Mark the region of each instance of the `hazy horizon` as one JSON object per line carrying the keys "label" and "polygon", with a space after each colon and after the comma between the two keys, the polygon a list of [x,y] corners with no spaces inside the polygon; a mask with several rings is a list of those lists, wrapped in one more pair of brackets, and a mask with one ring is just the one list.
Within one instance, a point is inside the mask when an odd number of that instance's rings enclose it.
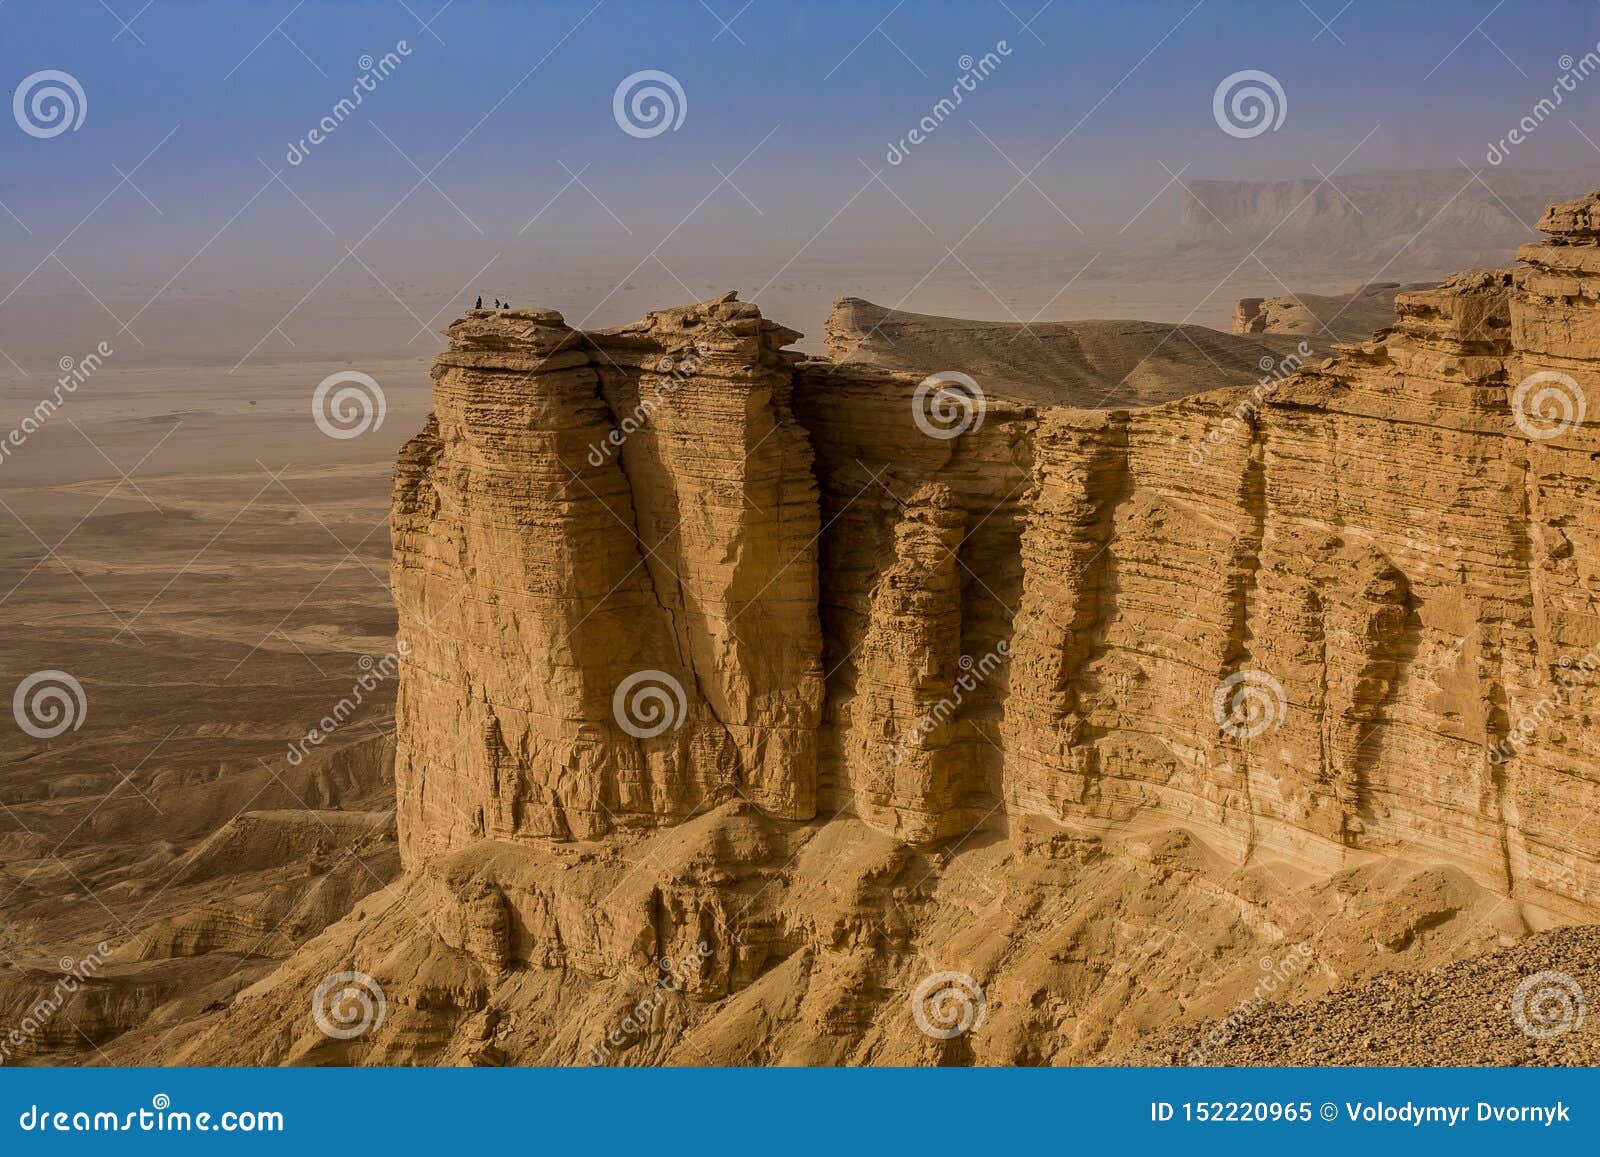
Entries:
{"label": "hazy horizon", "polygon": [[[1052,1067],[1052,1125],[1077,1117],[1126,1148],[1221,1124],[1232,1143],[1377,1141],[1396,1128],[1472,1126],[1471,1151],[1526,1125],[1563,1126],[1579,1066],[1600,1066],[1600,731],[1600,2],[927,0],[0,0],[0,450],[0,690],[12,707],[0,746],[0,1065],[54,1069],[12,1080],[18,1131],[122,1133],[278,1132],[370,1147],[449,1119],[456,1146],[530,1134],[507,1114],[438,1111],[506,1065],[595,1141],[607,1120],[549,1083],[548,1067],[662,1066],[719,1093],[713,1066]],[[897,1141],[1006,1145],[1037,1085],[1006,1101],[856,1097]],[[363,1115],[333,1067],[428,1067],[427,1089]],[[1477,1119],[1401,1067],[1485,1065]],[[782,1123],[776,1148],[887,1148],[829,1110],[809,1134]],[[1274,1065],[1259,1082],[1189,1075],[1199,1065]],[[263,1070],[318,1066],[291,1089]]]}
{"label": "hazy horizon", "polygon": [[[997,318],[1136,316],[1225,326],[1230,294],[1332,289],[1340,277],[1409,277],[1428,264],[1412,252],[1337,268],[1250,269],[1205,300],[1213,267],[1172,269],[1142,256],[1151,242],[1174,235],[1187,186],[1199,181],[1313,180],[1409,170],[1457,174],[1465,190],[1530,172],[1571,173],[1574,196],[1600,171],[1600,151],[1573,122],[1595,108],[1587,76],[1498,167],[1484,156],[1600,38],[1592,5],[1553,5],[1530,23],[1489,2],[1450,12],[1428,6],[1137,4],[1138,17],[1059,0],[1041,5],[643,4],[617,0],[571,5],[248,2],[231,8],[158,0],[138,13],[85,3],[80,21],[62,21],[57,4],[13,0],[0,9],[8,93],[38,70],[63,70],[81,84],[86,108],[79,127],[45,138],[9,130],[0,187],[0,249],[11,284],[0,287],[0,371],[32,373],[113,334],[131,366],[200,359],[238,365],[308,357],[432,354],[439,329],[478,293],[565,310],[571,324],[616,325],[653,308],[735,287],[817,343],[826,302],[852,293],[915,309]],[[1225,74],[1241,69],[1269,72],[1285,93],[1281,125],[1245,138],[1219,130],[1212,99]],[[680,125],[646,138],[619,129],[612,101],[622,79],[644,69],[669,73],[683,91]],[[369,85],[319,144],[307,136],[365,77]],[[959,108],[934,111],[975,70]],[[1164,281],[1206,283],[1168,302]],[[919,144],[906,137],[928,115],[937,125]]]}

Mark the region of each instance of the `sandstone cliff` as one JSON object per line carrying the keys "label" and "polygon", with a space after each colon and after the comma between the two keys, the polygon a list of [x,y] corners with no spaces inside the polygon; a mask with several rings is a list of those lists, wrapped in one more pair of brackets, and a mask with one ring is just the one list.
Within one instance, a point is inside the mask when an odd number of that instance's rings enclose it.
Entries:
{"label": "sandstone cliff", "polygon": [[[1589,722],[1600,705],[1598,438],[1582,412],[1600,384],[1600,194],[1551,207],[1516,270],[1473,271],[1398,297],[1392,326],[1327,358],[1276,360],[1256,384],[1208,391],[1169,381],[1159,405],[1085,399],[1082,381],[1027,376],[1026,352],[994,377],[957,361],[959,341],[880,341],[893,315],[847,302],[829,325],[834,361],[785,353],[795,336],[730,296],[585,334],[549,311],[477,311],[456,323],[435,368],[435,415],[401,455],[394,498],[394,590],[408,652],[397,709],[399,829],[407,875],[221,1011],[181,1058],[277,1061],[1031,1063],[1090,1059],[1148,1029],[1225,1010],[1261,955],[1308,946],[1283,995],[1315,995],[1364,973],[1450,961],[1600,911],[1600,742]],[[348,1040],[316,1031],[305,1012],[319,979],[357,968],[388,994],[387,1020]],[[979,990],[962,1034],[930,1033],[912,1005],[919,981],[954,971]],[[953,360],[929,381],[928,348]],[[1134,368],[1165,343],[1158,326]]]}
{"label": "sandstone cliff", "polygon": [[1333,342],[1363,340],[1376,331],[1388,327],[1394,315],[1396,293],[1421,291],[1432,287],[1423,283],[1373,282],[1342,294],[1325,295],[1298,293],[1271,298],[1244,298],[1236,301],[1233,329],[1237,334],[1294,334]]}
{"label": "sandstone cliff", "polygon": [[789,819],[808,819],[815,811],[816,730],[821,689],[815,546],[818,522],[810,447],[790,412],[790,366],[780,349],[799,335],[761,319],[755,308],[729,300],[652,315],[637,327],[580,335],[552,311],[482,311],[451,327],[452,346],[436,363],[436,410],[428,428],[403,450],[396,486],[394,587],[405,638],[417,638],[399,700],[399,815],[403,845],[413,857],[483,839],[592,837],[621,826],[680,820],[739,786],[767,812]]}

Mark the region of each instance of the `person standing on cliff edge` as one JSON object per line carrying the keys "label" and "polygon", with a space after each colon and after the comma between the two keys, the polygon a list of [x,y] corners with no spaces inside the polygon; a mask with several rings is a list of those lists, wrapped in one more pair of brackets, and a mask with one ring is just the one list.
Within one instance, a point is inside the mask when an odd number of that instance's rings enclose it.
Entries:
{"label": "person standing on cliff edge", "polygon": [[476,304],[474,308],[480,310],[483,308],[481,295],[477,297]]}

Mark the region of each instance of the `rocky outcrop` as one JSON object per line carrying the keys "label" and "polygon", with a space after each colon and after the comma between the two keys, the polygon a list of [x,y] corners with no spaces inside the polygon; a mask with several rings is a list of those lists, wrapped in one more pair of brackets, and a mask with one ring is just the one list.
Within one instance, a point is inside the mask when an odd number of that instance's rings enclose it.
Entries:
{"label": "rocky outcrop", "polygon": [[[1425,852],[1511,894],[1571,912],[1594,910],[1598,844],[1577,832],[1576,799],[1593,797],[1586,737],[1560,720],[1582,718],[1594,689],[1582,686],[1548,712],[1549,726],[1513,760],[1488,757],[1554,690],[1560,655],[1576,664],[1600,626],[1558,592],[1580,548],[1558,561],[1529,541],[1552,542],[1563,527],[1541,527],[1537,494],[1559,488],[1574,494],[1592,469],[1581,429],[1553,442],[1528,438],[1513,419],[1516,382],[1550,364],[1583,373],[1582,346],[1536,349],[1518,335],[1552,307],[1535,289],[1570,237],[1525,250],[1527,271],[1462,275],[1431,291],[1401,295],[1393,331],[1280,383],[1258,403],[1209,396],[1130,416],[1123,431],[1099,416],[1061,412],[1042,419],[1035,440],[1042,500],[1024,536],[1026,573],[1008,704],[1007,763],[1012,805],[1052,817],[1124,822],[1153,811],[1181,817],[1245,858],[1263,851],[1333,870],[1357,852]],[[1573,624],[1559,641],[1550,630],[1557,617]],[[1073,554],[1094,557],[1094,572],[1073,565]],[[1234,708],[1258,704],[1259,720]]]}
{"label": "rocky outcrop", "polygon": [[[845,302],[829,326],[834,350],[871,348],[871,359],[804,360],[783,350],[796,336],[729,296],[585,335],[549,311],[476,311],[454,325],[435,369],[435,416],[401,456],[394,502],[394,586],[407,653],[398,705],[399,832],[408,876],[399,900],[377,896],[231,1005],[184,1055],[231,1056],[229,1039],[264,1040],[259,1060],[1021,1063],[1090,1059],[1187,1009],[1204,1014],[1262,954],[1304,940],[1314,961],[1289,988],[1309,996],[1366,971],[1448,962],[1538,927],[1600,914],[1600,783],[1597,483],[1600,437],[1580,418],[1600,383],[1600,194],[1550,208],[1519,269],[1475,271],[1397,297],[1391,326],[1326,358],[1279,359],[1253,383],[1203,391],[1168,382],[1162,404],[1136,406],[1028,371],[1081,355],[1080,333],[1007,354],[999,384],[953,358],[960,345],[919,318],[898,364],[885,310]],[[398,1005],[381,1033],[332,1045],[287,1013],[326,972],[369,970]],[[955,967],[984,990],[989,1016],[969,1040],[919,1033],[906,1003],[920,977]],[[1003,356],[993,334],[978,337],[983,366]]]}
{"label": "rocky outcrop", "polygon": [[1362,340],[1376,331],[1388,327],[1394,315],[1396,293],[1420,291],[1431,287],[1424,283],[1372,282],[1343,294],[1321,295],[1301,292],[1272,298],[1240,298],[1235,305],[1233,331],[1238,334],[1293,334],[1334,342]]}
{"label": "rocky outcrop", "polygon": [[[825,324],[829,359],[841,367],[875,367],[927,375],[955,369],[979,380],[985,392],[1020,402],[1094,409],[1152,405],[1225,386],[1253,384],[1301,346],[1287,331],[1252,330],[1226,334],[1202,325],[1173,325],[1141,320],[1089,320],[1016,324],[936,317],[889,309],[854,297],[838,301]],[[1303,339],[1319,357],[1328,351],[1327,337],[1319,330]]]}
{"label": "rocky outcrop", "polygon": [[815,551],[818,518],[809,447],[790,411],[790,360],[780,349],[798,335],[763,320],[753,308],[727,299],[652,315],[639,325],[589,336],[571,330],[551,311],[478,311],[451,327],[451,348],[437,360],[435,417],[403,451],[396,482],[394,587],[402,636],[414,648],[399,695],[398,817],[404,846],[414,856],[483,839],[590,838],[616,828],[674,821],[738,792],[782,818],[806,819],[815,811],[816,730],[822,690]]}
{"label": "rocky outcrop", "polygon": [[[984,424],[963,433],[942,459],[903,450],[885,413],[839,445],[840,412],[862,412],[835,392],[821,405],[802,370],[801,416],[816,433],[820,459],[884,474],[879,486],[954,482],[963,457],[989,458],[969,475],[999,492],[967,499],[985,527],[962,544],[971,620],[986,615],[1011,654],[993,739],[995,799],[1010,813],[1117,826],[1161,816],[1192,826],[1244,861],[1261,852],[1331,871],[1364,855],[1422,848],[1491,886],[1567,912],[1594,910],[1600,843],[1567,835],[1581,812],[1549,806],[1549,794],[1590,798],[1597,785],[1576,769],[1590,758],[1579,726],[1592,687],[1545,707],[1562,656],[1574,665],[1600,635],[1600,622],[1557,593],[1586,564],[1565,517],[1591,469],[1581,427],[1553,441],[1528,437],[1514,419],[1516,383],[1549,366],[1582,378],[1600,343],[1585,346],[1570,327],[1540,344],[1523,333],[1555,334],[1548,317],[1582,310],[1582,210],[1557,206],[1544,221],[1556,237],[1524,251],[1525,271],[1459,275],[1435,289],[1399,294],[1392,331],[1239,396],[1215,392],[1140,411],[991,406]],[[1513,760],[1487,758],[1530,715],[1550,720]],[[1539,495],[1555,491],[1563,525],[1539,528]],[[1230,710],[1257,703],[1261,726],[1235,726]],[[1571,634],[1549,635],[1552,616],[1576,615]],[[979,696],[960,716],[977,723],[991,706]],[[851,569],[827,570],[836,586],[849,586]],[[853,527],[841,537],[859,543],[870,533]],[[1550,765],[1528,779],[1530,758]]]}
{"label": "rocky outcrop", "polygon": [[1533,1065],[1592,1066],[1600,1062],[1600,1038],[1589,1021],[1583,994],[1600,984],[1596,953],[1600,946],[1600,929],[1591,926],[1559,929],[1533,935],[1513,946],[1427,971],[1380,977],[1303,1005],[1280,1005],[1249,995],[1226,1016],[1157,1034],[1115,1058],[1119,1064],[1244,1066],[1265,1065]]}

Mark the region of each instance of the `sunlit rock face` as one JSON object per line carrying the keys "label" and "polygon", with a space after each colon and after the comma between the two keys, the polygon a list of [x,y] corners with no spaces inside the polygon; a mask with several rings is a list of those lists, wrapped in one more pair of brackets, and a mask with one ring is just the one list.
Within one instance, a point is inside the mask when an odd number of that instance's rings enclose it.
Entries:
{"label": "sunlit rock face", "polygon": [[807,820],[814,812],[817,729],[822,689],[816,555],[818,516],[809,443],[790,412],[791,364],[779,349],[798,335],[762,320],[752,306],[723,301],[653,315],[635,327],[584,336],[549,311],[478,311],[451,327],[451,345],[435,365],[435,418],[404,450],[396,481],[393,579],[403,638],[414,642],[400,697],[399,807],[403,846],[411,856],[485,839],[591,838],[615,829],[677,821],[739,793],[776,817]]}
{"label": "sunlit rock face", "polygon": [[[1282,994],[1313,995],[1356,975],[1456,961],[1541,927],[1600,914],[1600,739],[1600,433],[1600,272],[1600,197],[1552,205],[1517,269],[1474,271],[1395,296],[1392,324],[1368,340],[1302,359],[1281,334],[1261,348],[1260,381],[1239,385],[1249,335],[1215,335],[1228,380],[1142,383],[1135,400],[1096,387],[1105,365],[1141,366],[1171,327],[1061,327],[1041,341],[991,325],[902,317],[850,300],[829,321],[829,360],[784,351],[797,336],[729,296],[584,334],[550,311],[476,311],[455,324],[436,364],[434,417],[401,454],[393,503],[394,586],[404,642],[396,772],[405,880],[314,941],[196,1038],[185,1059],[236,1057],[247,1040],[254,1060],[602,1063],[1038,1063],[1089,1060],[1180,1018],[1225,1014],[1265,957],[1304,941],[1307,959]],[[337,968],[362,968],[385,986],[392,1010],[383,1030],[359,1041],[318,1041],[302,1023],[305,989]],[[907,1003],[921,978],[949,968],[983,987],[986,1021],[950,1040],[921,1032]],[[993,377],[960,364],[963,340]]]}

